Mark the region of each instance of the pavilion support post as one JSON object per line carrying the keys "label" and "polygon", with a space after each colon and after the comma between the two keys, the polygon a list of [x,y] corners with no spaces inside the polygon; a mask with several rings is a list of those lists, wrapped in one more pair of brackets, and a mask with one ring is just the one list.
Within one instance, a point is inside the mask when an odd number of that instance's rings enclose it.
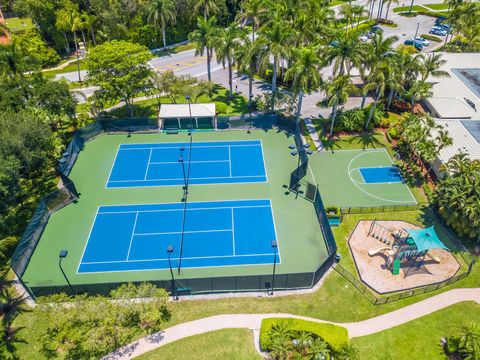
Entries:
{"label": "pavilion support post", "polygon": [[180,118],[177,118],[178,122],[178,126],[180,130],[181,128],[181,123]]}
{"label": "pavilion support post", "polygon": [[198,119],[196,116],[195,120],[196,124],[196,128],[198,129]]}

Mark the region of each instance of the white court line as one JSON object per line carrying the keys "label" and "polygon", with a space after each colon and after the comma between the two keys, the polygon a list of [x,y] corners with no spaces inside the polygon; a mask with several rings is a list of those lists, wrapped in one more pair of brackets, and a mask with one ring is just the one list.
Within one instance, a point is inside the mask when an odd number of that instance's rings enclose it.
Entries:
{"label": "white court line", "polygon": [[147,163],[146,172],[145,170],[144,180],[147,180],[148,170],[149,172],[149,167],[151,162],[150,162],[153,150],[151,148],[149,154],[149,155]]}
{"label": "white court line", "polygon": [[[192,161],[189,163],[214,163],[225,162],[229,162],[229,160],[207,160],[203,161],[197,160],[199,161]],[[180,162],[178,161],[173,161],[169,162],[152,162],[149,164],[177,164]]]}
{"label": "white court line", "polygon": [[231,217],[232,224],[231,226],[232,230],[232,234],[233,252],[233,256],[236,256],[235,245],[235,234],[234,217],[234,209],[232,206],[231,211]]}
{"label": "white court line", "polygon": [[117,151],[115,155],[114,160],[111,166],[111,168],[109,174],[107,178],[107,181],[105,185],[105,189],[107,189],[110,181],[111,175],[113,171],[113,169],[116,163],[120,148],[121,144],[120,144],[117,149]]}
{"label": "white court line", "polygon": [[[155,178],[157,179],[137,180],[112,180],[108,182],[111,183],[116,183],[135,182],[143,182],[164,181],[185,180],[182,178]],[[226,176],[221,176],[215,177],[211,176],[213,177],[190,177],[191,180],[199,180],[218,179],[228,179],[230,178]],[[236,178],[252,178],[267,177],[263,175],[251,175],[247,176],[235,176],[229,177],[235,179]]]}
{"label": "white court line", "polygon": [[[188,259],[192,260],[203,259],[228,258],[239,257],[250,257],[269,256],[273,256],[273,251],[272,253],[260,254],[248,254],[234,255],[236,256],[230,255],[207,256],[195,257],[182,257],[182,260]],[[153,258],[151,259],[124,260],[97,262],[83,262],[82,264],[88,265],[91,264],[105,264],[120,263],[118,264],[125,263],[132,263],[162,261],[168,260],[168,258]],[[171,260],[177,260],[180,258],[173,258],[172,256]],[[206,267],[211,267],[210,265]],[[128,269],[124,271],[129,271]],[[278,251],[277,254],[278,257]]]}
{"label": "white court line", "polygon": [[268,178],[267,169],[265,161],[264,151],[263,148],[263,144],[262,140],[258,140],[260,141],[260,146],[262,157],[263,166],[265,174],[266,182],[268,182]]}
{"label": "white court line", "polygon": [[135,218],[132,232],[129,246],[127,254],[126,261],[128,261],[130,254],[131,248],[133,241],[135,231],[138,217],[138,212],[137,210]]}
{"label": "white court line", "polygon": [[[183,209],[160,209],[156,210],[145,210],[115,211],[111,211],[101,212],[98,214],[109,214],[134,213],[140,212],[144,213],[163,212],[183,211]],[[200,208],[187,208],[187,211],[206,210],[228,209],[235,208],[266,208],[270,206],[268,205],[260,205],[256,206],[234,206],[222,207]]]}
{"label": "white court line", "polygon": [[93,221],[88,235],[87,240],[84,247],[79,263],[76,271],[77,275],[79,272],[80,266],[82,263],[83,257],[84,257],[87,246],[90,240],[94,225],[95,225],[97,217],[98,216],[100,207],[98,207]]}
{"label": "white court line", "polygon": [[[213,229],[211,230],[205,230],[189,231],[185,231],[182,233],[187,234],[202,233],[223,232],[231,232],[234,230],[232,229]],[[138,233],[132,235],[134,236],[149,236],[160,235],[164,235],[183,234],[181,233],[183,232],[180,231],[176,232],[163,232],[143,233]]]}
{"label": "white court line", "polygon": [[[187,142],[170,142],[166,141],[168,142],[156,143],[136,143],[120,144],[120,146],[140,145],[145,146],[161,145],[165,145],[164,147],[166,148],[171,147],[169,148],[174,148],[175,147],[171,145],[184,145],[189,143]],[[255,142],[257,142],[257,144],[262,141],[259,139],[252,139],[248,140],[235,140],[227,141],[229,140],[223,141],[200,141],[193,143],[198,145],[201,144],[209,144],[230,143]],[[219,146],[226,146],[224,145],[216,145]],[[170,146],[165,146],[169,144]],[[209,146],[211,145],[206,145]]]}
{"label": "white court line", "polygon": [[[408,191],[409,192],[411,197],[414,201],[414,202],[418,204],[418,203],[415,197],[409,187],[408,184],[405,183],[406,186]],[[394,164],[394,162],[392,158],[386,149],[384,147],[384,150],[390,160],[392,164],[393,166]],[[398,172],[398,169],[397,170]],[[402,178],[403,180],[403,177]]]}
{"label": "white court line", "polygon": [[231,148],[229,145],[228,149],[228,153],[229,159],[228,157],[229,167],[229,175],[230,179],[232,176],[231,155]]}
{"label": "white court line", "polygon": [[[233,144],[231,145],[226,145],[206,146],[197,146],[193,145],[191,149],[214,148],[224,148],[229,146],[236,147],[258,147],[261,145],[259,144],[255,144],[241,145]],[[173,149],[177,149],[177,147],[173,146],[169,147],[151,147],[131,148],[123,148],[118,150],[120,151],[124,151],[143,150],[151,150],[149,149],[158,150]]]}

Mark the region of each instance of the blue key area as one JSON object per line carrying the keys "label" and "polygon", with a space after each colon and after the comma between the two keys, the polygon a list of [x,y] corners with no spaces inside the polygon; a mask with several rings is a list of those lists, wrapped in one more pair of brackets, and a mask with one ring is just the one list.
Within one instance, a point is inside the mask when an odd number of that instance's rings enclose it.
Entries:
{"label": "blue key area", "polygon": [[[121,271],[169,269],[167,248],[170,244],[175,248],[171,256],[172,267],[177,267],[180,260],[180,250],[183,231],[183,246],[181,264],[183,268],[218,266],[272,264],[274,250],[271,246],[272,241],[277,240],[270,200],[244,200],[188,203],[184,218],[184,203],[101,206],[98,211],[78,269],[78,273],[89,273]],[[277,262],[280,263],[280,255],[277,253]]]}
{"label": "blue key area", "polygon": [[372,167],[370,168],[361,168],[359,169],[365,183],[369,184],[374,183],[396,183],[403,182],[403,179],[400,174],[396,167]]}
{"label": "blue key area", "polygon": [[210,184],[260,182],[266,182],[267,178],[263,154],[262,144],[260,140],[253,140],[249,141],[215,142],[193,142],[190,154],[190,143],[129,144],[123,144],[119,147],[107,184],[107,188],[137,187],[146,186],[161,186],[182,185],[185,181],[184,173],[189,179],[189,184]]}

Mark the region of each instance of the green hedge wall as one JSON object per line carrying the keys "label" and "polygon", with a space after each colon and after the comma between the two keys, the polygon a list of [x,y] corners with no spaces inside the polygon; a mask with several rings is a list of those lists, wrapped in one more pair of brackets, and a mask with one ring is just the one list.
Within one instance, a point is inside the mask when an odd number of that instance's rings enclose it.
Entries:
{"label": "green hedge wall", "polygon": [[290,331],[296,332],[305,331],[311,333],[314,337],[318,336],[328,343],[335,352],[339,351],[342,345],[349,343],[349,338],[347,329],[336,325],[325,323],[320,323],[298,319],[290,318],[267,318],[262,321],[260,333],[260,343],[262,350],[270,350],[271,339],[270,338],[271,328],[280,323],[284,323]]}

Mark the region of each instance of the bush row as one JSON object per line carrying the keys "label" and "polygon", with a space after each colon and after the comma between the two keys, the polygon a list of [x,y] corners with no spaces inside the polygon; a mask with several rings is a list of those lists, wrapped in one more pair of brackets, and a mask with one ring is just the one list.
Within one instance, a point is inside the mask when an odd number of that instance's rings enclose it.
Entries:
{"label": "bush row", "polygon": [[272,328],[278,325],[286,325],[288,329],[294,332],[298,332],[305,331],[312,334],[313,337],[318,337],[322,339],[330,345],[333,351],[340,351],[341,347],[349,342],[349,338],[347,329],[336,325],[325,323],[320,323],[298,319],[290,318],[267,318],[262,321],[260,333],[260,343],[262,350],[271,350],[270,346],[271,344],[271,334]]}

